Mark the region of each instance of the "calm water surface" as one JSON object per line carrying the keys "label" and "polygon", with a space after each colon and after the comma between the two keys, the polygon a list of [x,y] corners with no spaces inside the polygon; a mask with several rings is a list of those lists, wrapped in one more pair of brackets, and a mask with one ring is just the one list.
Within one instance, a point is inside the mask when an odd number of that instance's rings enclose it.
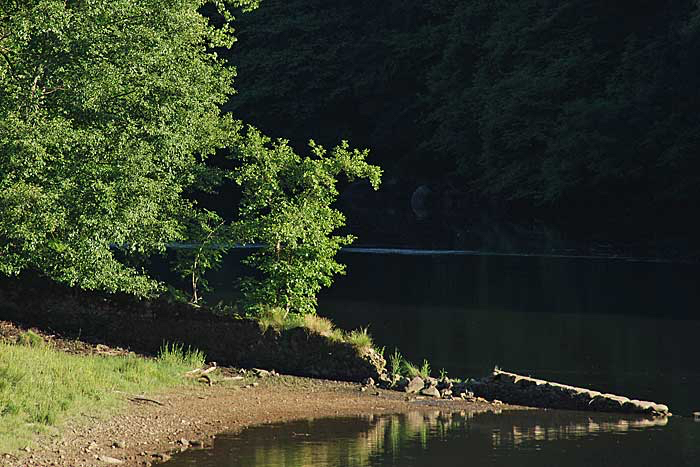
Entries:
{"label": "calm water surface", "polygon": [[[435,466],[477,465],[656,466],[700,466],[700,424],[686,417],[700,408],[700,265],[608,259],[461,255],[404,255],[343,253],[340,260],[347,264],[347,273],[319,298],[319,310],[343,328],[368,326],[376,341],[387,348],[387,354],[397,347],[416,363],[427,357],[436,372],[443,368],[452,376],[482,376],[496,365],[505,369],[570,384],[668,404],[677,416],[656,424],[613,416],[548,411],[494,414],[419,414],[319,420],[252,428],[238,435],[220,438],[213,450],[185,453],[171,465],[224,466]],[[234,253],[213,283],[224,285],[240,274],[239,253]],[[231,291],[213,299],[230,298],[235,293]]]}
{"label": "calm water surface", "polygon": [[535,411],[471,414],[434,411],[402,414],[310,420],[250,428],[237,435],[225,435],[217,439],[213,449],[184,452],[166,464],[172,467],[182,466],[293,467],[349,466],[358,467],[396,467],[516,466],[613,466],[617,467],[670,466],[697,466],[700,458],[700,424],[686,419],[650,420],[554,411]]}

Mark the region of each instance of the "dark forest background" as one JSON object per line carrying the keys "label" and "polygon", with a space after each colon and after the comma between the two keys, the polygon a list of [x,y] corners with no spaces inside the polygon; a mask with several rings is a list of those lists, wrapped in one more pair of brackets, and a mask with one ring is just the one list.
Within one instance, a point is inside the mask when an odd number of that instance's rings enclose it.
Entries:
{"label": "dark forest background", "polygon": [[[327,0],[265,0],[258,11],[238,16],[238,44],[225,54],[238,69],[237,93],[226,108],[270,134],[286,138],[301,148],[310,137],[329,146],[341,138],[371,149],[370,160],[386,169],[384,189],[374,196],[362,187],[348,187],[343,198],[350,208],[349,219],[377,243],[402,243],[390,225],[432,219],[431,230],[496,222],[517,224],[533,231],[539,225],[554,226],[574,237],[653,239],[683,236],[698,230],[695,219],[700,199],[700,73],[700,9],[696,0],[653,1],[627,0],[400,0],[342,2]],[[437,246],[471,246],[466,228],[433,242]]]}

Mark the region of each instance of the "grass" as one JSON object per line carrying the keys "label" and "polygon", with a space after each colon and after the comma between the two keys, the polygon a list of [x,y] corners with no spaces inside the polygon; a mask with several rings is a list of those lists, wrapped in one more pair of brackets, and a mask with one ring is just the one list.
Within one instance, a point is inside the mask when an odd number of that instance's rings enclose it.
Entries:
{"label": "grass", "polygon": [[347,334],[345,341],[351,344],[361,351],[366,351],[372,348],[374,344],[367,327],[354,330]]}
{"label": "grass", "polygon": [[[424,358],[422,365],[419,367],[407,360],[403,358],[398,353],[398,357],[402,359],[399,365],[401,375],[411,378],[418,376],[424,379],[430,378],[431,373],[431,368],[429,362]],[[392,363],[392,370],[393,368],[393,361]]]}
{"label": "grass", "polygon": [[326,337],[334,341],[347,343],[352,345],[360,352],[365,352],[373,348],[374,344],[367,327],[347,332],[335,327],[329,319],[313,314],[302,315],[294,313],[290,313],[283,309],[279,308],[269,308],[254,317],[257,321],[262,331],[264,332],[270,329],[280,332],[296,328],[305,328],[312,332]]}
{"label": "grass", "polygon": [[203,365],[205,357],[198,351],[184,350],[182,346],[164,346],[156,360],[133,356],[87,356],[66,354],[46,344],[36,345],[37,339],[27,336],[28,345],[16,345],[0,342],[0,452],[12,453],[32,443],[41,434],[55,433],[63,420],[83,414],[106,414],[124,402],[124,394],[141,394],[190,383],[183,376],[184,372]]}
{"label": "grass", "polygon": [[402,366],[404,359],[399,350],[395,348],[394,352],[389,358],[389,367],[393,378],[395,378],[402,375]]}
{"label": "grass", "polygon": [[45,343],[44,339],[40,335],[30,330],[21,334],[18,339],[18,344],[26,346],[35,347],[42,347]]}

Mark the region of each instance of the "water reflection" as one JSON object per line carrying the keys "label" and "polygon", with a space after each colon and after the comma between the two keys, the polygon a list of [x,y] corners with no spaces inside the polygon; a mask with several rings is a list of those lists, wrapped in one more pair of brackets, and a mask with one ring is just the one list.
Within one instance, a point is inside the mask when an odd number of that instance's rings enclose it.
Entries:
{"label": "water reflection", "polygon": [[219,437],[213,449],[182,453],[167,464],[173,467],[191,465],[202,466],[289,467],[346,466],[350,467],[407,466],[435,466],[436,462],[445,467],[467,465],[605,465],[628,466],[661,465],[684,466],[699,465],[700,426],[687,419],[650,419],[556,411],[519,411],[500,414],[458,412],[424,411],[394,415],[373,415],[353,418],[319,419],[250,428],[239,434]]}

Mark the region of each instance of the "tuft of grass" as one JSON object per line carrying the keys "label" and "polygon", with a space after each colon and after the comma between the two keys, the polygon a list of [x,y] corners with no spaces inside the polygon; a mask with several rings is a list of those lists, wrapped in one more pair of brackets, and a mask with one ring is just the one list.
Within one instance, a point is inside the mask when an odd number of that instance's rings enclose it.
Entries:
{"label": "tuft of grass", "polygon": [[420,376],[420,372],[417,366],[405,359],[402,360],[401,369],[403,375],[412,378],[416,376]]}
{"label": "tuft of grass", "polygon": [[202,368],[205,362],[205,357],[204,353],[189,346],[185,350],[184,344],[171,343],[173,344],[164,343],[161,348],[157,357],[156,361],[168,367],[175,367]]}
{"label": "tuft of grass", "polygon": [[408,377],[412,377],[419,376],[424,379],[426,379],[430,377],[431,370],[429,362],[424,358],[422,365],[418,367],[412,363],[404,359],[403,359],[401,367],[404,375]]}
{"label": "tuft of grass", "polygon": [[431,371],[430,365],[428,361],[424,359],[420,369],[419,371],[419,375],[424,379],[426,379],[430,377]]}
{"label": "tuft of grass", "polygon": [[366,327],[351,331],[345,337],[345,341],[349,343],[355,347],[360,351],[365,351],[373,347],[373,341],[371,337],[368,332],[368,328]]}
{"label": "tuft of grass", "polygon": [[389,365],[392,376],[392,379],[402,375],[403,357],[397,348],[395,348],[394,352],[389,358]]}
{"label": "tuft of grass", "polygon": [[30,330],[28,330],[20,335],[17,342],[18,344],[31,347],[44,347],[45,343],[44,339],[38,334]]}
{"label": "tuft of grass", "polygon": [[440,371],[439,378],[440,380],[444,380],[449,379],[448,376],[447,372],[443,367]]}
{"label": "tuft of grass", "polygon": [[303,316],[303,326],[311,331],[326,337],[331,337],[335,329],[334,325],[329,319],[313,314],[307,314]]}
{"label": "tuft of grass", "polygon": [[303,326],[304,318],[303,316],[295,313],[290,313],[283,309],[278,307],[272,307],[264,310],[258,315],[255,317],[263,332],[270,328],[279,332]]}
{"label": "tuft of grass", "polygon": [[185,372],[201,365],[205,357],[199,352],[176,345],[166,346],[157,359],[149,359],[133,356],[72,355],[61,352],[45,345],[41,347],[0,343],[0,452],[15,452],[21,447],[33,444],[40,434],[48,435],[57,433],[63,420],[85,413],[103,415],[124,403],[124,394],[142,394],[186,384],[192,384],[191,380],[182,377]]}

